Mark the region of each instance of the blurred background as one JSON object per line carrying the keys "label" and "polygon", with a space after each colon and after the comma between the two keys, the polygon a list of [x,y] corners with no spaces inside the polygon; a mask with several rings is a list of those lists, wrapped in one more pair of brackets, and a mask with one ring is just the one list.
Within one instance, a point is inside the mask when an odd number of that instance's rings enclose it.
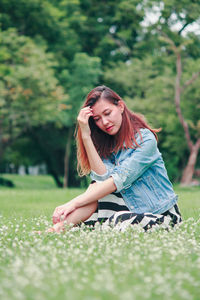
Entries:
{"label": "blurred background", "polygon": [[0,186],[12,186],[12,178],[4,174],[33,175],[50,175],[58,187],[85,187],[89,179],[78,177],[76,169],[76,148],[74,136],[77,114],[88,92],[97,85],[106,85],[113,89],[124,99],[131,110],[144,114],[147,120],[153,128],[163,128],[159,135],[159,148],[163,155],[170,179],[175,183],[180,182],[184,185],[199,185],[200,171],[200,15],[200,0],[166,0],[162,1],[116,0],[97,1],[93,0],[0,0]]}

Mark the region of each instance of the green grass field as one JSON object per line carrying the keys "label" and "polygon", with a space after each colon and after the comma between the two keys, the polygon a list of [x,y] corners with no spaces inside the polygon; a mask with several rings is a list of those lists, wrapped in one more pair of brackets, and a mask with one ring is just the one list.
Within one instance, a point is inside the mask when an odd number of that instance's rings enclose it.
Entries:
{"label": "green grass field", "polygon": [[44,229],[51,225],[51,216],[55,207],[68,201],[80,193],[82,189],[57,189],[51,177],[19,176],[10,175],[4,177],[13,180],[16,185],[15,189],[0,188],[0,299],[13,300],[52,299],[85,299],[89,300],[98,299],[125,299],[129,300],[139,299],[196,299],[200,299],[200,187],[184,188],[175,185],[175,190],[179,197],[179,205],[184,221],[179,227],[168,231],[156,228],[146,233],[139,227],[135,226],[128,229],[123,233],[111,228],[103,231],[98,225],[93,231],[85,227],[71,229],[62,234],[45,234],[37,235],[32,232],[36,230]]}

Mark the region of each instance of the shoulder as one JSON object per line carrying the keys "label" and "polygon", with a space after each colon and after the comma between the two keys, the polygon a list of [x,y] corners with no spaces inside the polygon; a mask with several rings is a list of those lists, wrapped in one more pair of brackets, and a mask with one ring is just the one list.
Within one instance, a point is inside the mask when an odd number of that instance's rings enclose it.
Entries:
{"label": "shoulder", "polygon": [[157,145],[157,141],[155,135],[147,128],[143,128],[139,130],[141,131],[135,135],[136,142],[140,145],[147,141],[154,141]]}
{"label": "shoulder", "polygon": [[[136,141],[138,145],[135,144],[135,142],[133,142],[133,146],[129,148],[124,147],[124,149],[120,149],[116,154],[113,153],[108,159],[112,162],[113,159],[114,161],[113,157],[117,158],[120,157],[128,157],[138,151],[144,150],[150,151],[148,150],[155,151],[156,151],[157,147],[157,141],[154,134],[148,129],[146,128],[142,128],[141,130],[140,128],[140,133],[137,133],[135,136]],[[139,144],[139,148],[138,146]]]}

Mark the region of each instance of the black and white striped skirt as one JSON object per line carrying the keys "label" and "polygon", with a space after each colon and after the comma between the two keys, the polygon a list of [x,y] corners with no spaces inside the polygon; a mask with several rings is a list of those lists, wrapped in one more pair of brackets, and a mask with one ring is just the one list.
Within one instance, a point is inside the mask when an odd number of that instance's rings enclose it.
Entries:
{"label": "black and white striped skirt", "polygon": [[120,193],[111,193],[98,201],[98,206],[96,210],[91,217],[87,219],[83,224],[93,226],[98,222],[104,226],[117,226],[120,230],[124,230],[128,226],[137,224],[142,227],[145,231],[151,228],[156,225],[157,226],[161,226],[164,228],[168,228],[177,224],[182,221],[180,212],[176,203],[172,208],[161,214],[154,214],[146,212],[146,213],[139,214],[131,212],[126,205]]}

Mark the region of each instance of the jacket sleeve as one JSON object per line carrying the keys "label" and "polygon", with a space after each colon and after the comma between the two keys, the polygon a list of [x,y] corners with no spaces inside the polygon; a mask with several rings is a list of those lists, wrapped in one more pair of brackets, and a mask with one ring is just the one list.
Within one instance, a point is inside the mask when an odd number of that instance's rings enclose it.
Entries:
{"label": "jacket sleeve", "polygon": [[115,166],[114,165],[111,161],[110,159],[103,159],[103,162],[106,168],[106,172],[102,175],[97,174],[95,171],[91,170],[90,176],[92,180],[99,181],[103,181],[109,178],[111,173],[113,170]]}
{"label": "jacket sleeve", "polygon": [[125,188],[127,188],[136,180],[156,161],[160,155],[160,152],[158,151],[156,139],[154,135],[151,131],[147,129],[141,130],[142,139],[139,134],[136,139],[140,146],[135,149],[129,149],[123,151],[123,155],[121,155],[117,164],[114,169],[110,172],[110,176],[112,176],[115,184],[117,188],[116,192],[119,192]]}

